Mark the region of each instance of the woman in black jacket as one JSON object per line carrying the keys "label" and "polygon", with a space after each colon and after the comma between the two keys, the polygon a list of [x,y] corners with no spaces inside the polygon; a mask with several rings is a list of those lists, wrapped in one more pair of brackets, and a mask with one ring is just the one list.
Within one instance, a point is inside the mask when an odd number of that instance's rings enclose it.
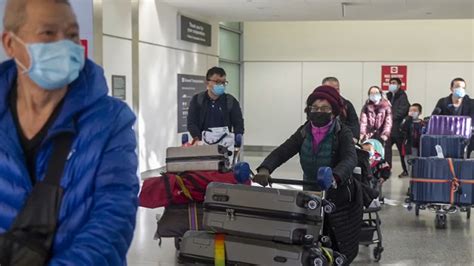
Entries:
{"label": "woman in black jacket", "polygon": [[[352,173],[357,163],[357,157],[350,130],[339,121],[338,116],[343,106],[339,93],[329,86],[320,86],[308,97],[306,111],[308,118],[308,122],[298,128],[291,137],[271,153],[257,169],[258,174],[254,177],[254,181],[264,186],[268,185],[268,179],[274,170],[294,156],[299,153],[301,166],[304,173],[303,180],[316,181],[317,170],[321,167],[332,167],[336,187],[328,190],[327,199],[336,204],[336,211],[326,216],[324,223],[325,232],[331,239],[333,249],[347,256],[349,263],[357,256],[360,230],[362,219],[362,196],[360,186],[352,179]],[[320,191],[319,187],[306,187],[305,190]]]}

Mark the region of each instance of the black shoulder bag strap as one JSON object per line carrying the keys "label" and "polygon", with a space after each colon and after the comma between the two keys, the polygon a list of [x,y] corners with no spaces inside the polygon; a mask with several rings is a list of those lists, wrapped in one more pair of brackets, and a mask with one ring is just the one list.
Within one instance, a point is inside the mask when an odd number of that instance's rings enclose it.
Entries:
{"label": "black shoulder bag strap", "polygon": [[42,182],[36,183],[23,208],[18,214],[9,230],[4,234],[0,235],[0,266],[41,266],[47,264],[51,256],[51,250],[56,231],[58,217],[63,194],[63,190],[60,186],[61,179],[68,156],[70,152],[73,140],[73,135],[68,133],[59,135],[53,139],[53,150],[48,162],[45,178]]}

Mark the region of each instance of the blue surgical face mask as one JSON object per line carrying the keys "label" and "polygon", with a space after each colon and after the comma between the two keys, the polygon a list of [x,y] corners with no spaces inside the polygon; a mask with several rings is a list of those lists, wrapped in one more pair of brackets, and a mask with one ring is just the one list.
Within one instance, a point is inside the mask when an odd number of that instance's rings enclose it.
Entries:
{"label": "blue surgical face mask", "polygon": [[397,91],[398,89],[398,85],[394,84],[390,84],[389,87],[389,91],[393,93]]}
{"label": "blue surgical face mask", "polygon": [[221,84],[219,85],[214,85],[212,89],[213,93],[218,96],[223,95],[225,92],[225,86]]}
{"label": "blue surgical face mask", "polygon": [[375,155],[374,151],[369,151],[369,158],[371,158]]}
{"label": "blue surgical face mask", "polygon": [[372,101],[374,103],[378,104],[380,101],[382,97],[380,94],[376,94],[374,95],[370,95],[369,97],[370,101]]}
{"label": "blue surgical face mask", "polygon": [[457,87],[456,89],[455,87],[453,91],[455,96],[459,98],[463,98],[466,94],[465,89],[461,87]]}
{"label": "blue surgical face mask", "polygon": [[17,65],[28,75],[30,79],[43,89],[48,90],[55,90],[63,88],[78,78],[80,72],[83,68],[85,63],[85,48],[69,40],[64,40],[48,43],[37,43],[27,44],[18,37],[12,33],[12,36],[18,41],[26,47],[30,58],[30,67],[28,68],[18,60],[16,60]]}

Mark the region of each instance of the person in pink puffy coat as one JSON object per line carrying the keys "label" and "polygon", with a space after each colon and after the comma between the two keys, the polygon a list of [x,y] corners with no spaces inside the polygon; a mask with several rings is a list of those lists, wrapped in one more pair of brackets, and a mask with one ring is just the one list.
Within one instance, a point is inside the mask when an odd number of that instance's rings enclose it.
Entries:
{"label": "person in pink puffy coat", "polygon": [[363,107],[361,112],[360,119],[360,140],[362,141],[373,138],[380,140],[384,144],[389,138],[391,133],[392,125],[391,105],[389,101],[384,97],[381,89],[377,86],[373,86],[369,88],[368,94],[369,98]]}

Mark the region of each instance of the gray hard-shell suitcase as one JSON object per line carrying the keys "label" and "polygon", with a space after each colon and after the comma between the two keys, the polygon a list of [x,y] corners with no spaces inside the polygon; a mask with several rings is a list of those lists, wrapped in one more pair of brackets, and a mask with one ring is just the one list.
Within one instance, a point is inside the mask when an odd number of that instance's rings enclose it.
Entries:
{"label": "gray hard-shell suitcase", "polygon": [[[313,245],[291,245],[268,241],[238,237],[236,236],[224,235],[224,242],[226,265],[265,265],[296,266],[301,265],[305,266],[328,265],[328,259],[321,249]],[[195,263],[195,264],[214,265],[215,245],[215,234],[202,231],[188,231],[185,234],[180,245],[179,260],[187,265]],[[345,261],[345,257],[339,253],[333,252],[331,255],[336,265],[343,265]]]}
{"label": "gray hard-shell suitcase", "polygon": [[291,190],[235,185],[219,183],[210,183],[207,188],[204,204],[203,228],[210,231],[266,240],[276,241],[291,244],[301,244],[307,234],[315,238],[319,237],[322,222],[321,215],[321,199],[317,196],[307,192]]}
{"label": "gray hard-shell suitcase", "polygon": [[166,172],[177,173],[187,171],[227,171],[230,166],[228,150],[224,146],[218,145],[204,145],[200,146],[180,147],[168,147],[166,153]]}

